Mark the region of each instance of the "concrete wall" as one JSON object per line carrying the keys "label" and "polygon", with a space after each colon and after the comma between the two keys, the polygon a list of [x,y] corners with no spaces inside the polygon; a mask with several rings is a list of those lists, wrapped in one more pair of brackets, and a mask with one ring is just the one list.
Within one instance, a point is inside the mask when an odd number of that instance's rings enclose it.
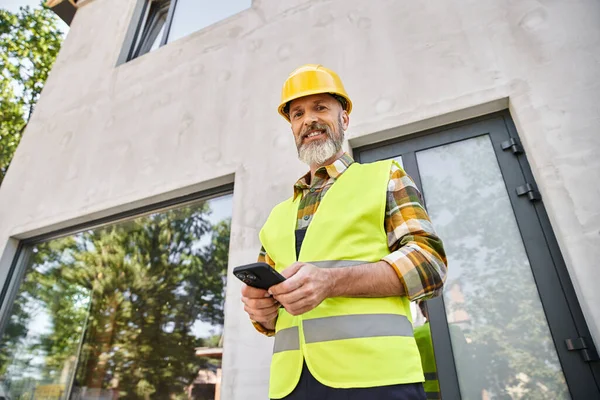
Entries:
{"label": "concrete wall", "polygon": [[[302,63],[322,63],[340,73],[354,102],[349,138],[352,146],[384,140],[386,129],[400,126],[407,133],[508,106],[516,123],[595,342],[600,342],[600,292],[595,288],[600,280],[600,157],[600,23],[600,3],[594,0],[428,0],[417,2],[386,0],[255,0],[252,8],[126,64],[115,66],[137,0],[87,0],[79,10],[0,193],[0,284],[5,279],[18,239],[225,182],[235,181],[230,266],[255,259],[259,245],[257,234],[272,205],[291,194],[292,184],[305,169],[297,159],[290,129],[276,111],[280,87],[289,72]],[[232,278],[227,293],[223,399],[266,398],[271,341],[254,333],[240,305],[239,286]]]}

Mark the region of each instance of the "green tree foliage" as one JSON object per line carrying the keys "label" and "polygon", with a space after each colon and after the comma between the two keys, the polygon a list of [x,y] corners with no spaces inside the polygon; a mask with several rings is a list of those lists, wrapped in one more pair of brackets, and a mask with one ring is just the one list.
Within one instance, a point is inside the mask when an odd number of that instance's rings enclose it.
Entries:
{"label": "green tree foliage", "polygon": [[[0,347],[9,349],[0,361],[0,378],[6,373],[14,381],[15,350],[20,346],[25,348],[24,354],[39,354],[43,361],[38,381],[58,383],[66,370],[76,389],[84,387],[99,390],[110,389],[119,393],[119,399],[140,399],[186,398],[185,391],[201,369],[216,372],[221,360],[195,356],[195,349],[199,347],[216,347],[220,344],[223,322],[224,290],[226,279],[230,227],[228,219],[211,224],[209,202],[144,217],[38,245],[32,254],[31,267],[26,275],[12,313],[11,327],[0,341]],[[38,303],[50,316],[52,329],[29,344],[25,337],[36,307]],[[35,360],[23,359],[17,370],[26,371]],[[216,329],[198,334],[196,325],[201,323]],[[13,371],[5,371],[8,364],[13,365]]]}
{"label": "green tree foliage", "polygon": [[52,11],[41,4],[39,8],[21,7],[16,14],[0,8],[0,186],[15,152],[46,80],[60,48],[63,36],[58,27],[58,20]]}

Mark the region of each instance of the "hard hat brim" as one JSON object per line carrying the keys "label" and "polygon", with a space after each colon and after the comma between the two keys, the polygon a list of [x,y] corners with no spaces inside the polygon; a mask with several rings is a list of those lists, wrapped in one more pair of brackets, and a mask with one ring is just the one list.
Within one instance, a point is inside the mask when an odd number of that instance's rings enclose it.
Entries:
{"label": "hard hat brim", "polygon": [[312,64],[308,64],[299,68],[292,73],[283,85],[281,100],[278,111],[286,120],[290,121],[289,115],[285,111],[286,106],[292,101],[304,97],[317,94],[329,94],[343,98],[345,101],[345,105],[341,102],[344,109],[349,113],[352,111],[352,103],[344,88],[340,78],[335,72],[320,65]]}
{"label": "hard hat brim", "polygon": [[344,93],[326,91],[316,90],[309,90],[298,94],[297,96],[293,96],[286,101],[280,104],[278,110],[279,114],[285,118],[288,122],[292,122],[291,121],[287,112],[285,111],[286,107],[291,101],[304,97],[317,94],[327,94],[334,95],[334,97],[338,96],[344,99],[346,104],[341,104],[343,109],[350,115],[352,108],[352,103],[348,96]]}

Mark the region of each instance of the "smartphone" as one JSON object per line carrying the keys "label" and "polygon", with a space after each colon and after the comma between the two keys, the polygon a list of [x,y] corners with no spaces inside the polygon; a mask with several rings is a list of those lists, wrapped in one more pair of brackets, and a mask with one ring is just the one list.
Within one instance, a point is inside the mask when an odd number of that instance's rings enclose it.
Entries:
{"label": "smartphone", "polygon": [[257,288],[266,290],[272,286],[285,281],[284,277],[268,264],[264,263],[254,263],[234,268],[233,273],[236,277],[248,285]]}

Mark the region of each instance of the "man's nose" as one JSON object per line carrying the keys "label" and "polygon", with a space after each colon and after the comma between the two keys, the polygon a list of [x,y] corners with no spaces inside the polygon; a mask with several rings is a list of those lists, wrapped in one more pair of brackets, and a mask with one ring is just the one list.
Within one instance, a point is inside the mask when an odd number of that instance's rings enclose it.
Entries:
{"label": "man's nose", "polygon": [[318,121],[317,117],[314,113],[310,112],[306,112],[304,122],[305,126],[308,126],[312,124],[313,123]]}

